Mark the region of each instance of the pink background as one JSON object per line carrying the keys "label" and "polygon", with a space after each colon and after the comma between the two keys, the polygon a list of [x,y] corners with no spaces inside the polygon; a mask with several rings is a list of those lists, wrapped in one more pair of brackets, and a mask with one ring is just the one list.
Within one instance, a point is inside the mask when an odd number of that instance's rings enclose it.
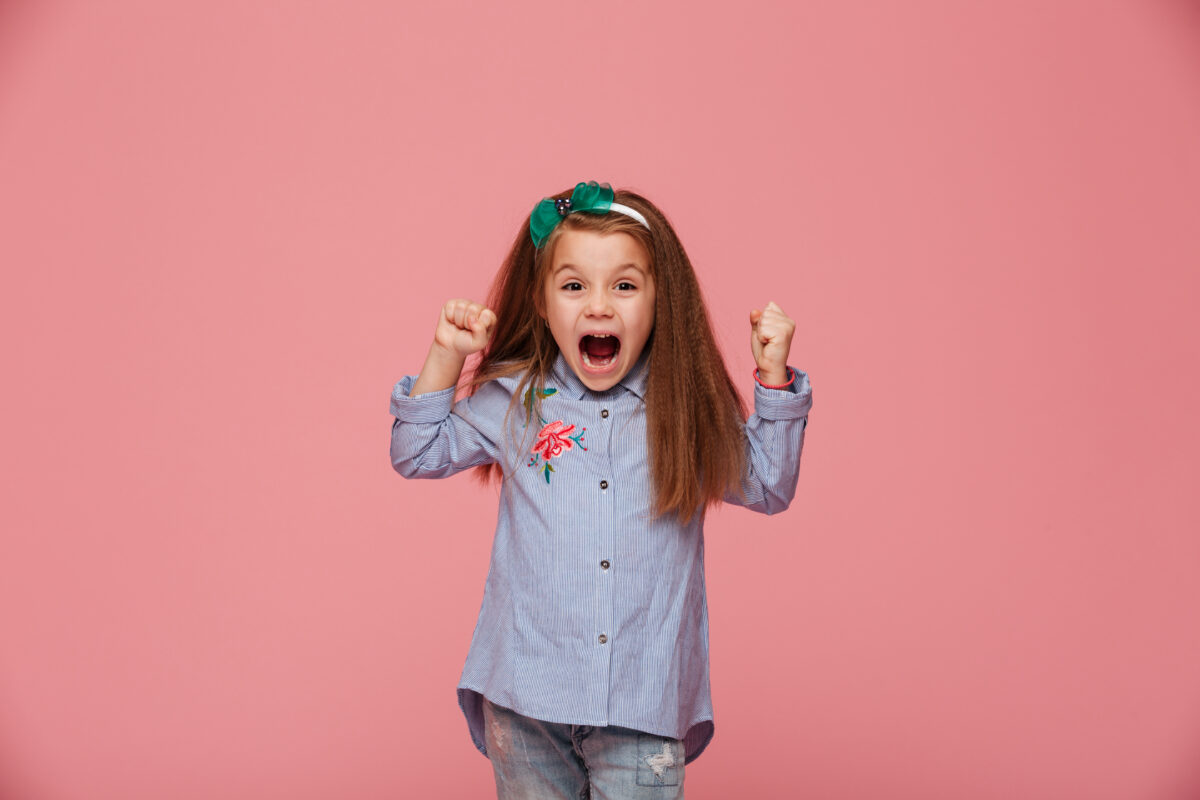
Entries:
{"label": "pink background", "polygon": [[11,2],[0,3],[0,261],[3,265],[3,530],[0,553],[0,798],[22,800],[488,797],[491,765],[472,748],[453,695],[482,595],[496,496],[470,479],[406,483],[387,463],[391,384],[421,366],[438,306],[449,296],[481,297],[523,217],[541,196],[591,178],[643,191],[668,211],[699,270],[733,372],[749,390],[748,310],[773,298],[799,322],[791,362],[809,371],[816,393],[796,502],[773,519],[730,508],[713,515],[707,532],[717,739],[687,774],[689,798],[1184,800],[1200,797],[1200,513],[1196,490],[1200,168],[1200,7],[1184,2],[581,3]]}

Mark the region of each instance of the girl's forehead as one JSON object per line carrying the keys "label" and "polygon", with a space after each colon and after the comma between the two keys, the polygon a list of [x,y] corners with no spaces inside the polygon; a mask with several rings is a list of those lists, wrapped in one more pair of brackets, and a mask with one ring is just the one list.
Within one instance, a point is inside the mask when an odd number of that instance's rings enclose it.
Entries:
{"label": "girl's forehead", "polygon": [[553,250],[550,268],[551,274],[565,267],[574,267],[584,269],[612,269],[631,265],[646,273],[650,269],[650,259],[645,247],[633,236],[620,232],[603,234],[591,231],[567,229],[560,234]]}

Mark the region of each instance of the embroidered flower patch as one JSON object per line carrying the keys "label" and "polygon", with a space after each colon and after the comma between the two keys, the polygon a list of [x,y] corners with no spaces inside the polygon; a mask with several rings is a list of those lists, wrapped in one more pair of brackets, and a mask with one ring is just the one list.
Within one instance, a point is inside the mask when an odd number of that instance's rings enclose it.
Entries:
{"label": "embroidered flower patch", "polygon": [[583,452],[587,450],[583,440],[587,428],[583,428],[575,435],[575,424],[565,425],[561,419],[545,424],[537,436],[528,465],[541,470],[548,484],[550,480],[550,473],[555,471],[549,460],[557,457],[577,444]]}
{"label": "embroidered flower patch", "polygon": [[550,483],[550,473],[556,471],[550,461],[576,445],[583,451],[588,450],[583,440],[587,428],[583,428],[575,435],[575,424],[567,425],[561,420],[547,421],[540,413],[540,401],[557,393],[557,389],[553,387],[531,387],[525,393],[523,400],[526,413],[526,427],[532,419],[535,404],[539,406],[538,419],[543,425],[537,436],[527,465],[541,471],[547,483]]}

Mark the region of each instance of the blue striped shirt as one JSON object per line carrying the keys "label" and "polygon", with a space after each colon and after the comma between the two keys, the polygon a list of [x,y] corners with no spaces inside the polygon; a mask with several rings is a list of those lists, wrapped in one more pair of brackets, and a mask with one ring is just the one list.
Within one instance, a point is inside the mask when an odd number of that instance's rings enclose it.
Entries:
{"label": "blue striped shirt", "polygon": [[[407,478],[441,478],[481,464],[499,462],[503,472],[499,513],[482,606],[457,692],[474,742],[485,755],[481,697],[527,716],[550,722],[596,726],[615,725],[684,740],[688,763],[701,753],[713,736],[701,514],[684,525],[671,516],[653,520],[645,415],[646,355],[617,386],[600,393],[586,389],[561,356],[542,390],[540,416],[529,395],[510,407],[518,377],[495,379],[455,404],[453,388],[409,397],[416,376],[405,376],[393,389],[391,455],[394,468]],[[812,391],[807,374],[796,369],[796,380],[786,391],[755,386],[754,412],[746,423],[748,468],[743,480],[745,496],[726,499],[767,514],[785,510],[795,493]]]}

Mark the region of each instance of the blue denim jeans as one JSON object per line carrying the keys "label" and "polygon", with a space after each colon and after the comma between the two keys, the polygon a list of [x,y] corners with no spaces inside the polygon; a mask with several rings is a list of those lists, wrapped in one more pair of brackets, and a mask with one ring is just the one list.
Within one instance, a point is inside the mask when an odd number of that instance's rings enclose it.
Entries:
{"label": "blue denim jeans", "polygon": [[493,704],[485,698],[483,702],[485,745],[495,773],[498,800],[683,800],[684,749],[682,741],[615,726],[599,727],[543,722]]}

